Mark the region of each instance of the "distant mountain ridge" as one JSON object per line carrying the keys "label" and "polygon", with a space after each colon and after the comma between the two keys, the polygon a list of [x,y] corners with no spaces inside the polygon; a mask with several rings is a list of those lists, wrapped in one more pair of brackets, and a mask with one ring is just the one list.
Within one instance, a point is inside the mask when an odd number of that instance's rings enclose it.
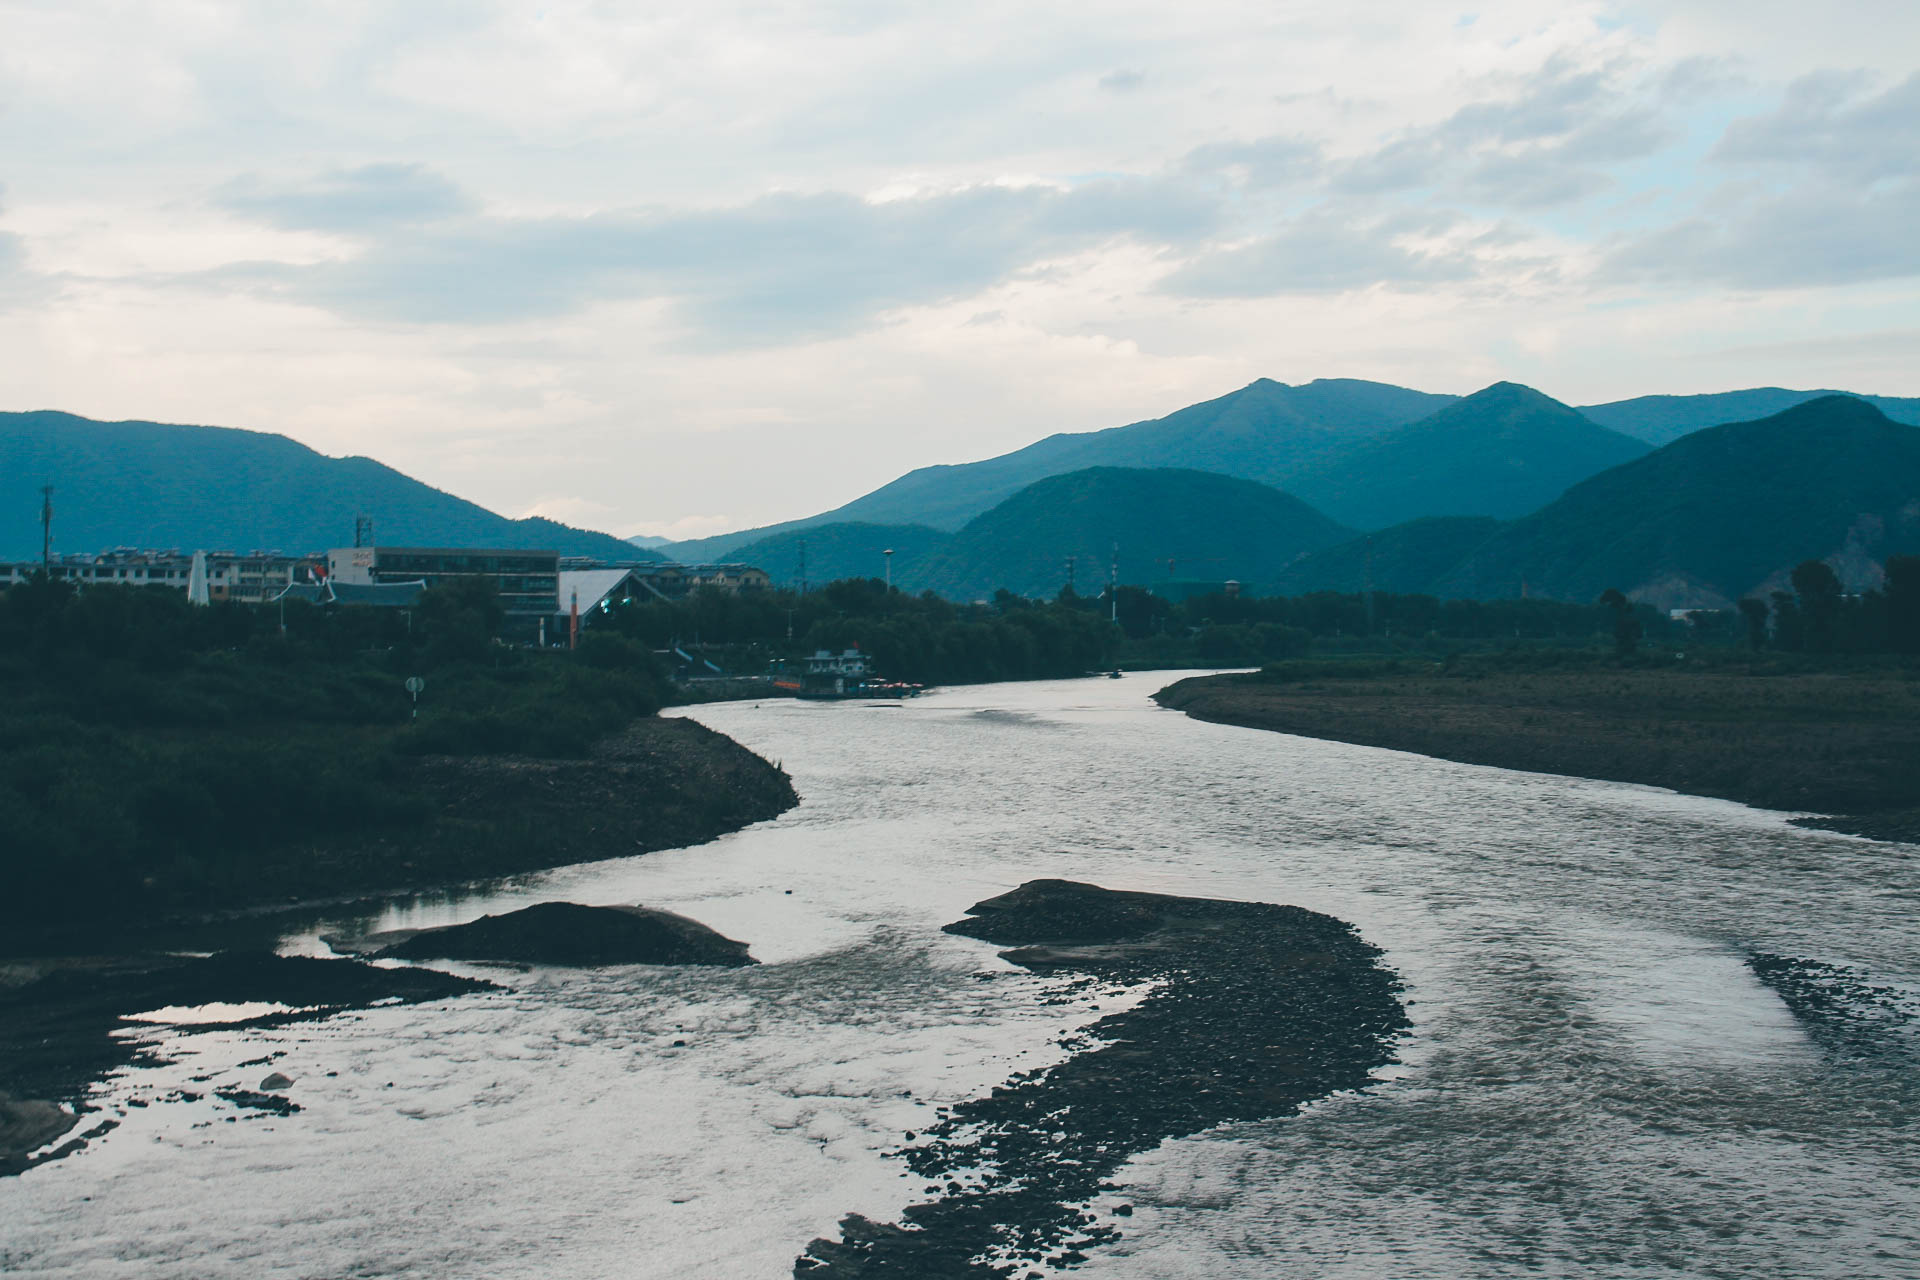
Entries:
{"label": "distant mountain ridge", "polygon": [[[1462,514],[1518,515],[1558,495],[1567,485],[1632,456],[1616,441],[1603,445],[1563,438],[1559,463],[1538,449],[1516,458],[1482,453],[1481,466],[1494,462],[1533,474],[1533,489],[1512,489],[1505,497],[1491,489],[1476,502],[1424,508],[1417,485],[1401,480],[1398,500],[1348,508],[1346,495],[1357,493],[1357,456],[1399,428],[1408,428],[1464,399],[1353,379],[1324,379],[1293,386],[1263,378],[1227,395],[1154,419],[1093,432],[1056,434],[1013,452],[976,462],[919,468],[843,506],[804,519],[667,545],[664,553],[686,560],[722,559],[757,539],[827,523],[854,521],[956,528],[1035,480],[1091,466],[1176,467],[1233,475],[1278,487],[1345,521],[1382,528],[1419,516]],[[1762,388],[1694,396],[1645,396],[1570,410],[1599,428],[1657,447],[1696,429],[1758,418],[1831,393]],[[1861,396],[1897,421],[1920,424],[1920,398]],[[1418,448],[1403,444],[1401,459],[1418,457]],[[1570,465],[1584,457],[1589,470]]]}
{"label": "distant mountain ridge", "polygon": [[[1590,602],[1609,586],[1661,607],[1725,608],[1742,595],[1776,588],[1802,559],[1827,559],[1854,588],[1873,585],[1887,554],[1920,551],[1920,428],[1895,423],[1863,400],[1838,396],[1808,401],[1762,421],[1704,429],[1651,453],[1629,440],[1636,456],[1582,481],[1535,511],[1507,521],[1484,516],[1425,517],[1359,536],[1297,498],[1254,482],[1193,470],[1092,468],[1039,480],[950,535],[924,528],[911,558],[896,555],[894,584],[960,599],[986,598],[1001,586],[1023,595],[1051,596],[1068,580],[1070,558],[1080,590],[1101,590],[1117,542],[1121,583],[1148,586],[1170,579],[1238,580],[1254,594],[1379,590],[1465,598],[1544,597]],[[1583,440],[1604,439],[1605,431],[1525,388],[1497,387],[1442,411],[1474,426],[1547,416]],[[837,524],[778,536],[790,550],[809,536],[854,549],[856,576],[877,576],[881,543],[902,538],[901,528]],[[1428,434],[1443,439],[1450,430],[1444,421]]]}
{"label": "distant mountain ridge", "polygon": [[1534,511],[1586,477],[1651,451],[1646,443],[1595,424],[1575,410],[1530,388],[1503,381],[1455,402],[1425,418],[1382,435],[1296,474],[1288,490],[1332,517],[1358,529],[1381,529],[1424,516],[1480,516],[1509,519]]}
{"label": "distant mountain ridge", "polygon": [[1588,601],[1610,586],[1664,607],[1727,607],[1741,596],[1780,584],[1795,563],[1826,558],[1852,587],[1872,585],[1887,554],[1920,552],[1920,428],[1896,423],[1874,406],[1854,397],[1834,396],[1805,402],[1760,421],[1719,426],[1688,434],[1655,452],[1586,480],[1548,506],[1502,527],[1432,583],[1436,594],[1482,598],[1517,594],[1521,581],[1537,594]]}
{"label": "distant mountain ridge", "polygon": [[561,554],[649,560],[660,556],[605,533],[573,528],[544,518],[510,519],[422,483],[368,457],[329,458],[283,435],[230,428],[131,421],[102,422],[55,411],[0,413],[0,554],[13,558],[39,556],[40,485],[54,485],[54,539],[57,553],[91,553],[119,546],[186,550],[273,550],[299,555],[351,544],[356,515],[371,514],[377,540],[388,545],[443,545],[558,550]]}
{"label": "distant mountain ridge", "polygon": [[688,561],[731,556],[733,549],[767,536],[830,522],[915,523],[953,530],[1039,479],[1096,466],[1190,469],[1232,475],[1283,489],[1297,470],[1353,443],[1420,419],[1459,398],[1351,379],[1322,379],[1296,387],[1262,378],[1236,391],[1159,418],[1092,432],[1055,434],[1011,453],[976,462],[919,468],[843,506],[807,519],[674,544],[664,550]]}
{"label": "distant mountain ridge", "polygon": [[1830,390],[1805,391],[1774,388],[1753,389],[1698,395],[1654,395],[1580,408],[1580,412],[1596,423],[1660,447],[1692,432],[1718,425],[1756,421],[1813,400],[1840,394],[1875,406],[1891,420],[1910,425],[1920,425],[1920,398],[1891,397]]}

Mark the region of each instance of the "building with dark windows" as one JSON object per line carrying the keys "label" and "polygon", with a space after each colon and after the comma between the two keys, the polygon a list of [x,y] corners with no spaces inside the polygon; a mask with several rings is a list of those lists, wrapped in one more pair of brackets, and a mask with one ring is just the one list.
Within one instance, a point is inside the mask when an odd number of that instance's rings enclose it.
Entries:
{"label": "building with dark windows", "polygon": [[376,547],[337,548],[327,553],[327,576],[335,583],[347,585],[421,583],[428,587],[448,585],[463,579],[481,578],[489,583],[510,619],[549,619],[560,610],[558,552],[478,548]]}

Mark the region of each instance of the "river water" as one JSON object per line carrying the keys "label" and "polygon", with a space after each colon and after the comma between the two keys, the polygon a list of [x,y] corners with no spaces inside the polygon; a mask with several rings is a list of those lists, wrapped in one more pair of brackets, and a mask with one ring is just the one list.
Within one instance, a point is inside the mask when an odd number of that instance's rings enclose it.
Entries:
{"label": "river water", "polygon": [[[459,970],[503,983],[500,991],[268,1030],[143,1029],[170,1061],[116,1075],[96,1099],[120,1127],[81,1153],[0,1184],[0,1273],[96,1277],[776,1277],[848,1211],[890,1221],[923,1190],[887,1152],[935,1110],[1065,1054],[1060,1038],[1128,997],[1013,971],[987,945],[938,932],[973,902],[1042,875],[1131,889],[1298,904],[1352,921],[1404,978],[1415,1026],[1377,1086],[1286,1117],[1170,1141],[1120,1171],[1124,1235],[1076,1270],[1091,1277],[1920,1276],[1920,1081],[1910,1018],[1920,986],[1915,848],[1792,828],[1782,815],[1645,788],[1525,774],[1197,722],[1149,703],[1161,674],[942,690],[901,706],[724,703],[689,713],[788,768],[804,801],[786,816],[709,845],[563,869],[474,894],[395,904],[378,918],[327,922],[286,939],[285,950],[325,955],[324,933],[455,922],[545,899],[668,906],[750,943],[762,966],[745,970]],[[1785,999],[1748,962],[1757,953],[1825,964],[1825,1001]],[[298,1114],[236,1111],[209,1090],[286,1073]]]}

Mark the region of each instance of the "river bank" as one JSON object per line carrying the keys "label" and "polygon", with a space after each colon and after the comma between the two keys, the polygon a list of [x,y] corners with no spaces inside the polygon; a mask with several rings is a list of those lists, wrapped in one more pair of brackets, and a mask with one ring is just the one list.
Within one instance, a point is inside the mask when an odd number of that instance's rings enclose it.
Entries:
{"label": "river bank", "polygon": [[[384,970],[353,962],[279,958],[264,950],[224,950],[208,961],[185,955],[215,947],[270,948],[280,921],[320,904],[404,893],[704,842],[783,812],[798,802],[787,774],[727,737],[688,719],[645,717],[600,742],[582,760],[497,756],[396,758],[402,785],[425,800],[429,816],[415,828],[269,848],[249,864],[246,874],[217,885],[150,882],[150,912],[138,922],[85,916],[82,902],[47,911],[38,931],[10,931],[0,967],[0,1176],[27,1168],[31,1151],[80,1126],[91,1083],[141,1055],[126,1020],[148,1009],[265,1002],[274,1012],[231,1019],[235,1029],[317,1018],[380,1001],[437,999],[482,985],[423,970]],[[55,1157],[106,1131],[97,1126],[69,1140]]]}
{"label": "river bank", "polygon": [[19,956],[139,949],[144,934],[160,935],[242,913],[285,910],[294,905],[405,893],[703,842],[786,811],[798,799],[784,771],[726,737],[686,718],[643,717],[596,743],[585,757],[574,759],[502,755],[392,757],[392,784],[422,806],[417,822],[287,841],[256,850],[244,863],[213,874],[196,865],[155,867],[117,896],[138,906],[105,919],[82,896],[45,904],[28,925],[9,930],[0,954]]}
{"label": "river bank", "polygon": [[1773,809],[1822,814],[1802,823],[1882,839],[1920,843],[1920,679],[1898,669],[1772,673],[1743,670],[1600,667],[1558,670],[1446,670],[1427,664],[1340,665],[1324,662],[1247,674],[1188,678],[1153,695],[1161,705],[1207,721],[1411,752],[1470,764],[1651,785]]}

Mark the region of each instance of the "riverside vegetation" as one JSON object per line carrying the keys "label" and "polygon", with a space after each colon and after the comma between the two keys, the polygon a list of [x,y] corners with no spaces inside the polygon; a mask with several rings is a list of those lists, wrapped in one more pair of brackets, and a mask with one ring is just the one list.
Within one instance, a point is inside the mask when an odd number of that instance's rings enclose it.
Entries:
{"label": "riverside vegetation", "polygon": [[[31,581],[0,595],[0,869],[0,936],[11,951],[76,944],[153,920],[288,900],[407,889],[695,842],[776,814],[796,800],[783,773],[693,722],[654,719],[668,689],[647,654],[615,635],[589,635],[575,654],[531,652],[493,644],[499,609],[489,595],[453,587],[427,592],[409,618],[377,610],[323,611],[298,603],[279,611],[220,605],[198,608],[168,589],[96,587],[77,594],[60,582]],[[415,674],[427,681],[416,723],[402,681]]]}

